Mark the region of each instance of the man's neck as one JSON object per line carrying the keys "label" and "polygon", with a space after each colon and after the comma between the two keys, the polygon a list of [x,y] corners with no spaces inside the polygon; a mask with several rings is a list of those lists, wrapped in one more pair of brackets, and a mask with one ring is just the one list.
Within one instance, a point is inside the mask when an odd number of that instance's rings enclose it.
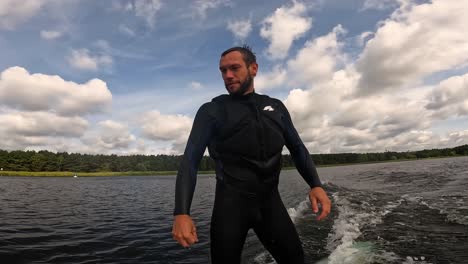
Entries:
{"label": "man's neck", "polygon": [[245,96],[251,93],[255,93],[255,89],[252,87],[250,88],[242,95]]}

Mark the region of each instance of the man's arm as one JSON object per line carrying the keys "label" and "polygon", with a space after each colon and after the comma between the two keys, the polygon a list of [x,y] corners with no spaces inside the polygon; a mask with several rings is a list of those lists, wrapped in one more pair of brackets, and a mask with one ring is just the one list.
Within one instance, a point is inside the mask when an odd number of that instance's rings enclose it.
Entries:
{"label": "man's arm", "polygon": [[322,204],[322,213],[316,218],[319,220],[325,218],[329,213],[331,209],[331,203],[327,195],[323,189],[314,163],[307,149],[300,138],[293,124],[289,113],[287,109],[281,101],[278,102],[283,113],[284,136],[286,145],[290,153],[292,159],[298,171],[311,188],[309,192],[309,196],[314,214],[318,212],[318,204]]}
{"label": "man's arm", "polygon": [[196,183],[197,173],[200,161],[211,138],[215,127],[215,119],[213,113],[213,103],[206,103],[200,107],[196,115],[178,172],[176,180],[174,217],[174,221],[172,234],[174,239],[178,241],[182,246],[187,247],[198,241],[195,226],[190,216],[190,210]]}
{"label": "man's arm", "polygon": [[190,208],[196,183],[198,167],[207,145],[214,131],[215,121],[213,114],[213,107],[212,103],[206,103],[200,107],[195,117],[194,121],[187,143],[182,160],[180,164],[176,180],[174,216],[175,215],[185,214],[190,215]]}
{"label": "man's arm", "polygon": [[298,171],[311,188],[317,187],[321,187],[322,185],[319,178],[314,162],[313,162],[307,149],[300,138],[292,122],[289,112],[281,101],[279,101],[280,107],[282,111],[283,115],[283,124],[285,129],[283,134],[285,139],[286,146],[288,149],[296,167]]}

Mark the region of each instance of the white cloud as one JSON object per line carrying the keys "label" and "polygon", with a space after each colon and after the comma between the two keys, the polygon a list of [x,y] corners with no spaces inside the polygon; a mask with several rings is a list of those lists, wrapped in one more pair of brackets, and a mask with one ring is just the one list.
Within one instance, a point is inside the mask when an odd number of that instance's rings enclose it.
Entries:
{"label": "white cloud", "polygon": [[328,34],[306,42],[303,48],[299,50],[295,58],[288,61],[288,69],[293,75],[291,79],[296,83],[301,85],[305,84],[307,85],[330,80],[340,64],[345,62],[346,57],[342,51],[341,51],[343,44],[338,41],[339,36],[345,33],[345,31],[340,24],[338,25]]}
{"label": "white cloud", "polygon": [[374,32],[367,31],[360,34],[360,35],[356,37],[356,44],[361,47],[365,45],[370,38],[373,37]]}
{"label": "white cloud", "polygon": [[124,24],[120,24],[119,27],[119,31],[128,36],[132,37],[136,35],[136,33],[130,28],[126,25]]}
{"label": "white cloud", "polygon": [[[288,78],[296,81],[285,82],[287,87],[302,87],[291,90],[285,102],[292,116],[294,123],[307,147],[314,153],[359,152],[393,150],[397,151],[416,150],[431,147],[451,147],[464,144],[468,141],[465,131],[450,131],[444,135],[431,132],[434,120],[468,116],[468,74],[449,78],[434,86],[423,86],[419,85],[423,78],[442,70],[452,70],[466,65],[468,57],[465,46],[468,41],[463,35],[461,12],[455,12],[450,2],[445,6],[440,2],[418,6],[402,1],[402,7],[388,20],[383,22],[373,37],[369,32],[361,34],[362,40],[371,37],[357,63],[351,62],[342,49],[343,44],[337,40],[343,30],[338,27],[331,33],[307,42],[303,48],[299,49],[295,58],[288,61],[286,70]],[[375,75],[375,80],[389,81],[392,85],[382,87],[373,82],[373,88],[384,88],[377,93],[366,91],[366,97],[353,97],[357,91],[363,95],[362,84],[369,81],[371,71]],[[375,43],[383,40],[383,32],[397,25],[400,31],[394,29],[376,49]],[[434,32],[424,25],[415,23],[430,20]],[[453,44],[454,48],[446,52],[448,46],[443,44],[443,40]],[[394,60],[403,64],[389,64],[384,60]],[[393,47],[399,47],[393,52],[385,53]],[[446,23],[450,28],[445,30],[441,22]],[[436,8],[443,9],[434,11],[434,17],[429,12]],[[406,87],[395,92],[392,88]],[[453,12],[454,19],[447,14]],[[434,39],[428,37],[434,33]],[[399,72],[386,71],[395,69]]]}
{"label": "white cloud", "polygon": [[41,31],[40,32],[40,36],[44,39],[50,40],[55,39],[56,39],[62,36],[62,32],[58,31],[49,31],[43,30]]}
{"label": "white cloud", "polygon": [[259,72],[255,78],[255,88],[256,92],[261,92],[274,89],[279,88],[283,85],[284,85],[287,80],[287,70],[283,68],[280,66],[275,66],[272,71],[264,73],[260,70]]}
{"label": "white cloud", "polygon": [[[60,77],[36,73],[32,74],[20,67],[12,67],[1,72],[0,77],[0,128],[0,149],[37,149],[35,150],[46,149],[53,151],[64,151],[92,153],[93,145],[87,146],[83,145],[79,139],[86,135],[91,126],[84,116],[109,111],[112,96],[105,82],[98,79],[94,79],[82,84],[66,81]],[[102,131],[101,136],[95,137],[105,142],[107,138],[118,142],[113,145],[117,147],[125,140],[125,134],[119,137],[113,136],[122,129],[112,123],[102,123],[109,128]]]}
{"label": "white cloud", "polygon": [[1,133],[7,137],[10,135],[29,137],[52,137],[56,136],[69,137],[78,137],[82,135],[88,127],[88,122],[84,119],[80,117],[66,117],[58,116],[57,114],[48,112],[22,112],[14,111],[1,114],[0,113]]}
{"label": "white cloud", "polygon": [[447,137],[441,140],[443,144],[440,144],[441,147],[453,147],[468,144],[468,130],[464,130],[462,131],[457,131],[448,133]]}
{"label": "white cloud", "polygon": [[79,84],[64,80],[58,76],[54,76],[36,73],[31,75],[26,69],[19,67],[11,67],[2,72],[0,76],[0,103],[5,106],[24,111],[50,111],[61,115],[72,116],[104,112],[110,107],[112,96],[105,82],[98,79],[93,79],[83,84]]}
{"label": "white cloud", "polygon": [[[291,113],[293,119],[300,130],[307,131],[313,130],[324,126],[328,126],[333,114],[337,113],[342,106],[343,108],[342,102],[346,99],[346,95],[353,89],[356,84],[357,77],[355,72],[351,69],[336,71],[331,79],[326,82],[322,82],[315,85],[310,83],[307,90],[297,89],[290,91],[289,95],[285,101],[285,103]],[[295,74],[299,73],[291,73]]]}
{"label": "white cloud", "polygon": [[[0,142],[0,149],[9,150],[42,150],[46,149],[50,151],[63,151],[70,150],[71,141],[74,141],[70,138],[66,138],[66,140],[62,140],[62,137],[33,136],[27,136],[12,134],[8,134],[0,129],[0,136],[2,139]],[[68,148],[62,148],[59,146],[68,146]]]}
{"label": "white cloud", "polygon": [[295,90],[291,91],[285,103],[290,111],[295,125],[304,141],[310,148],[310,152],[323,152],[321,153],[380,151],[388,149],[405,151],[409,149],[413,150],[421,148],[436,142],[436,135],[425,137],[431,127],[432,121],[429,114],[424,108],[424,100],[425,93],[421,92],[417,97],[414,92],[399,95],[373,96],[356,99],[351,99],[346,93],[357,84],[357,76],[351,72],[338,71],[329,82],[319,84],[308,90]]}
{"label": "white cloud", "polygon": [[337,39],[346,32],[341,25],[337,25],[331,32],[323,36],[307,41],[302,48],[298,49],[296,56],[287,61],[286,66],[278,65],[274,66],[272,71],[264,73],[260,70],[258,75],[255,79],[255,87],[257,91],[261,91],[270,90],[276,88],[295,87],[310,88],[315,84],[323,82],[328,82],[333,79],[335,74],[338,69],[343,67],[347,60],[347,56],[342,50],[343,44]]}
{"label": "white cloud", "polygon": [[221,6],[228,6],[232,5],[231,1],[229,0],[196,0],[194,3],[193,7],[195,12],[195,15],[203,19],[205,19],[207,13],[209,9],[216,9],[220,7]]}
{"label": "white cloud", "polygon": [[90,70],[94,71],[98,70],[102,67],[108,67],[112,65],[113,61],[112,57],[108,55],[91,55],[89,49],[80,49],[76,50],[72,50],[71,54],[68,58],[68,62],[72,67],[83,70]]}
{"label": "white cloud", "polygon": [[97,153],[107,153],[110,151],[115,151],[119,149],[123,149],[126,150],[136,141],[136,137],[129,132],[128,126],[118,122],[111,120],[106,120],[98,123],[98,129],[93,133],[89,133],[88,135],[84,136],[82,140],[87,146],[91,146],[95,148]]}
{"label": "white cloud", "polygon": [[2,0],[0,3],[0,29],[6,29],[11,30],[15,28],[15,26],[26,21],[32,17],[42,9],[45,5],[52,0],[23,0],[19,1],[15,0]]}
{"label": "white cloud", "polygon": [[[134,0],[124,3],[116,1],[112,2],[112,6],[111,9],[120,11],[131,12],[137,17],[144,19],[147,24],[150,28],[154,28],[156,20],[156,16],[163,6],[162,1],[160,0]],[[119,30],[127,34],[131,34],[133,31],[125,25],[120,25]]]}
{"label": "white cloud", "polygon": [[270,44],[267,50],[267,54],[273,59],[282,59],[286,57],[293,41],[299,38],[312,27],[312,19],[306,16],[307,7],[302,3],[294,0],[292,6],[283,6],[275,10],[273,14],[264,19],[260,33],[260,36],[268,40]]}
{"label": "white cloud", "polygon": [[180,153],[182,153],[190,132],[193,120],[187,116],[179,115],[164,115],[157,111],[151,111],[143,114],[142,120],[142,134],[147,138],[157,141],[168,141],[173,143],[173,148]]}
{"label": "white cloud", "polygon": [[227,28],[232,32],[236,39],[241,40],[241,41],[245,40],[252,30],[251,20],[249,19],[245,19],[247,20],[232,21],[228,22]]}
{"label": "white cloud", "polygon": [[419,5],[403,2],[401,7],[393,13],[390,19],[383,21],[372,39],[369,40],[357,63],[357,69],[362,75],[359,85],[358,95],[367,95],[380,92],[384,90],[396,89],[418,84],[426,77],[438,72],[464,66],[468,63],[468,39],[465,33],[468,22],[468,1],[451,1],[435,0],[431,2]]}
{"label": "white cloud", "polygon": [[460,76],[454,76],[444,80],[432,90],[427,99],[429,102],[426,106],[427,109],[435,111],[434,112],[433,116],[441,119],[445,119],[454,116],[461,116],[468,115],[468,74]]}
{"label": "white cloud", "polygon": [[199,90],[203,88],[203,85],[201,83],[194,81],[193,80],[190,84],[190,87],[195,90]]}
{"label": "white cloud", "polygon": [[141,17],[145,19],[150,27],[154,27],[155,23],[155,20],[157,12],[161,9],[162,5],[162,4],[161,0],[135,0],[133,6],[133,8],[137,17]]}

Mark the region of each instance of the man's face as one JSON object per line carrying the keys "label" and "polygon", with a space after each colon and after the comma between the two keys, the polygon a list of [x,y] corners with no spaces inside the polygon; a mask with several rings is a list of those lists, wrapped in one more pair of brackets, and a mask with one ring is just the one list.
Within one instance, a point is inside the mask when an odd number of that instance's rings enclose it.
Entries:
{"label": "man's face", "polygon": [[226,89],[230,94],[241,95],[248,93],[253,91],[253,77],[256,76],[258,66],[256,63],[252,63],[248,68],[245,62],[241,53],[237,51],[233,51],[220,58],[220,66],[219,66],[225,85]]}

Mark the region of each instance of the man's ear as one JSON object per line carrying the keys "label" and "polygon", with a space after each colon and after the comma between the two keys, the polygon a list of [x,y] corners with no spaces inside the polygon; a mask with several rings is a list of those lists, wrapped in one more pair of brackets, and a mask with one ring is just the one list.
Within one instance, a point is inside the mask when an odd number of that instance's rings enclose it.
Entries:
{"label": "man's ear", "polygon": [[249,67],[250,74],[255,77],[257,73],[258,69],[258,64],[256,63],[251,63]]}

